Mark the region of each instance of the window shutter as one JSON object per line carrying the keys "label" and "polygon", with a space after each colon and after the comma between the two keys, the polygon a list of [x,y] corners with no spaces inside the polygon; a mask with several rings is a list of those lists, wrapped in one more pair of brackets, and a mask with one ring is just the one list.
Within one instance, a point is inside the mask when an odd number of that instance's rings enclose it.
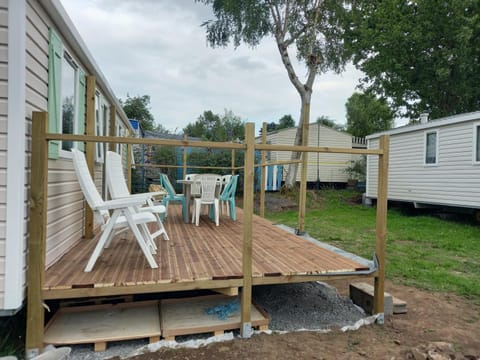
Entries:
{"label": "window shutter", "polygon": [[[78,80],[79,78],[78,95],[78,100],[77,105],[78,103],[77,124],[77,134],[81,135],[85,135],[85,107],[86,85],[86,77],[84,71],[81,69],[79,69],[79,73]],[[77,143],[79,151],[84,151],[84,142],[79,142]]]}
{"label": "window shutter", "polygon": [[[54,133],[60,133],[61,101],[61,77],[62,55],[62,43],[59,37],[51,27],[50,29],[49,40],[48,85],[48,101],[49,123],[49,132]],[[49,141],[48,154],[49,158],[58,159],[60,143],[59,141]]]}

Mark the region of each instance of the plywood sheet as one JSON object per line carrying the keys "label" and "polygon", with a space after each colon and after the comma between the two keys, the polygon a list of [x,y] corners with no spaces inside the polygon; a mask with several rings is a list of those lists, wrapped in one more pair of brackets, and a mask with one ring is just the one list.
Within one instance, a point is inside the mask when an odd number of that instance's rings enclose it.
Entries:
{"label": "plywood sheet", "polygon": [[44,343],[56,345],[88,343],[100,343],[112,341],[157,337],[161,335],[158,305],[158,301],[149,301],[147,302],[127,303],[112,305],[111,304],[66,308],[61,308],[47,326],[44,338]]}
{"label": "plywood sheet", "polygon": [[[236,329],[240,328],[241,324],[240,319],[240,311],[234,312],[228,315],[226,319],[221,319],[215,314],[208,315],[205,310],[218,306],[222,306],[230,304],[234,301],[239,301],[239,299],[220,295],[206,296],[187,299],[161,300],[161,311],[162,333],[164,337],[222,331]],[[269,321],[268,317],[258,308],[252,304],[252,316],[251,320],[252,326],[263,326],[268,325]]]}

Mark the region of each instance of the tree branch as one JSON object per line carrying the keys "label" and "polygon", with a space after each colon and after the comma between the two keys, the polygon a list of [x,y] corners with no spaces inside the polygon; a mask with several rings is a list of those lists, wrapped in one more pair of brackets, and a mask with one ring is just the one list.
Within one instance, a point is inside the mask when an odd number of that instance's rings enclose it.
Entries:
{"label": "tree branch", "polygon": [[281,57],[283,63],[287,71],[290,80],[301,96],[303,96],[305,92],[305,88],[299,79],[291,62],[290,59],[287,47],[284,43],[277,38],[277,44]]}
{"label": "tree branch", "polygon": [[283,28],[283,32],[286,34],[288,30],[288,24],[289,16],[288,16],[290,12],[290,0],[287,0],[286,3],[285,10],[285,14]]}

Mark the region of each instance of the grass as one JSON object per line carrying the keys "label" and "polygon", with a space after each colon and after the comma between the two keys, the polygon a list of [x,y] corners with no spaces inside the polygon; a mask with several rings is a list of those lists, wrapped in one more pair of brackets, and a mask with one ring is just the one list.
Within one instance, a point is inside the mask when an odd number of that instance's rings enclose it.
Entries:
{"label": "grass", "polygon": [[[387,227],[386,277],[392,280],[431,291],[453,292],[480,304],[480,227],[467,221],[451,221],[425,215],[421,216],[409,214],[399,209],[390,208],[388,212]],[[341,248],[371,260],[375,249],[375,209],[364,207],[350,200],[358,195],[352,191],[322,190],[319,195],[310,194],[307,203],[309,207],[306,215],[305,224],[306,231],[313,237],[319,240]],[[297,211],[285,211],[276,213],[268,213],[267,217],[274,222],[296,227],[298,215]]]}

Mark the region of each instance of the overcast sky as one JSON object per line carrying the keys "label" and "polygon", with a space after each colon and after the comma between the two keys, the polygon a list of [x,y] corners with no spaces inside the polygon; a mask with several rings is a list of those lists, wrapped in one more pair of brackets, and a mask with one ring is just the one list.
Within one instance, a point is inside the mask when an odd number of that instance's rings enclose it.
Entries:
{"label": "overcast sky", "polygon": [[[272,38],[265,38],[259,46],[253,49],[243,45],[235,50],[232,46],[214,49],[208,46],[205,37],[205,29],[200,26],[204,21],[213,18],[209,8],[192,0],[60,0],[63,4],[100,68],[118,97],[124,100],[127,96],[151,95],[151,110],[156,122],[173,131],[179,131],[190,122],[194,122],[206,109],[222,115],[225,109],[230,110],[245,121],[256,122],[257,133],[263,122],[277,122],[284,114],[291,114],[298,124],[300,108],[299,95],[289,81]],[[328,73],[317,77],[314,88],[311,107],[311,122],[323,114],[340,124],[345,123],[345,102],[353,93],[361,74],[350,65],[345,72],[339,75]],[[306,72],[304,67],[298,66],[298,73],[303,79]]]}

